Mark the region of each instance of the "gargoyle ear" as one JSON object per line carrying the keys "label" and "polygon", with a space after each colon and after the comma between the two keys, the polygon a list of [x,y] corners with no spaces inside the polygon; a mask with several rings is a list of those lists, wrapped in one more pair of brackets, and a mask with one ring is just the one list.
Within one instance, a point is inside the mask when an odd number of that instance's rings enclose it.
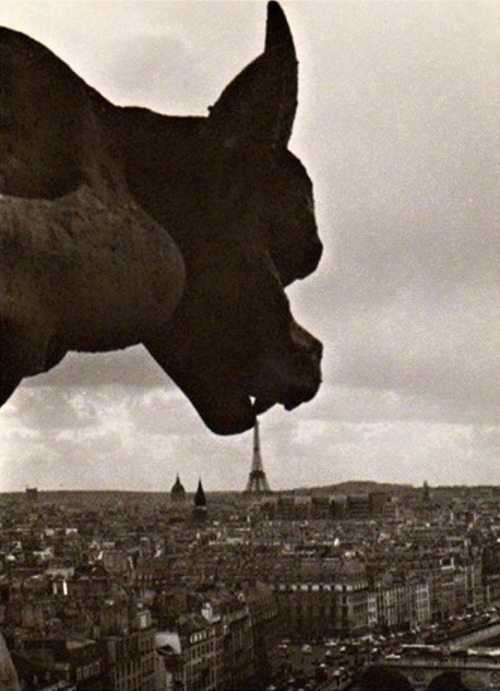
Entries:
{"label": "gargoyle ear", "polygon": [[286,147],[291,135],[297,104],[298,77],[297,62],[292,36],[285,15],[277,2],[271,1],[268,6],[265,52],[246,67],[225,89],[217,102],[210,110],[210,130],[223,138],[224,144],[229,148],[243,143],[260,142],[275,147]]}

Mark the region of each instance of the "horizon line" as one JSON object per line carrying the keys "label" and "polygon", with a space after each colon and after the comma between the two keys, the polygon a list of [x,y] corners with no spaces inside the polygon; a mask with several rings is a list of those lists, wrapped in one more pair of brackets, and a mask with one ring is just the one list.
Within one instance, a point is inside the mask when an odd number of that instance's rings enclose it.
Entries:
{"label": "horizon line", "polygon": [[[57,488],[41,489],[35,486],[28,486],[23,489],[4,490],[0,490],[0,496],[14,494],[25,494],[27,490],[34,489],[41,493],[110,493],[133,494],[170,494],[171,489],[144,489],[102,488],[81,489],[77,488]],[[390,485],[397,488],[414,489],[419,489],[423,486],[409,483],[402,483],[386,481],[364,480],[346,480],[341,482],[324,485],[304,486],[272,490],[272,494],[301,491],[306,492],[340,486],[348,484],[359,484]],[[428,484],[429,489],[454,489],[458,488],[481,489],[500,489],[497,484],[472,484],[464,483],[432,485]],[[213,494],[245,494],[244,489],[205,489],[205,492]],[[187,494],[196,494],[195,490],[192,491],[186,490]]]}

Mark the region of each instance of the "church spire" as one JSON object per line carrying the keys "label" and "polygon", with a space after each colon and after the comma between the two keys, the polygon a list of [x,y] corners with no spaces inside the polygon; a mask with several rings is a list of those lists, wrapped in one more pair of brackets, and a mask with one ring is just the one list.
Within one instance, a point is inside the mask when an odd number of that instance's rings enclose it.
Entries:
{"label": "church spire", "polygon": [[206,507],[206,497],[203,488],[201,479],[200,477],[199,481],[196,493],[195,492],[194,503],[195,507]]}
{"label": "church spire", "polygon": [[207,519],[207,508],[206,506],[207,502],[204,490],[203,489],[201,478],[199,480],[197,489],[194,498],[194,504],[192,510],[192,520],[196,523],[204,523]]}

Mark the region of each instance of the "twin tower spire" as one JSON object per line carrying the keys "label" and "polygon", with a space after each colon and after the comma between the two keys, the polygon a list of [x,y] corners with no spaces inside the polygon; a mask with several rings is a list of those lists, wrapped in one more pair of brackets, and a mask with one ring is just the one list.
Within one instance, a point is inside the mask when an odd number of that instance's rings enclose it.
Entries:
{"label": "twin tower spire", "polygon": [[[260,445],[260,438],[258,421],[256,421],[254,428],[252,462],[248,480],[244,493],[246,495],[256,495],[271,494],[272,492],[269,486],[263,466]],[[176,481],[172,489],[171,494],[173,502],[186,501],[186,496],[185,491],[178,474],[177,475]],[[206,500],[200,478],[195,498],[195,506],[206,506]]]}

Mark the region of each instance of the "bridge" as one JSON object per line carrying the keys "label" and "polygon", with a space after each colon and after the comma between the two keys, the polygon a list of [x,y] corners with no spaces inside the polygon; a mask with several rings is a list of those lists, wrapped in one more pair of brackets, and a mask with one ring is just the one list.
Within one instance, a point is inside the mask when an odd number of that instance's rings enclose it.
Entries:
{"label": "bridge", "polygon": [[434,689],[441,689],[459,686],[473,690],[500,689],[500,649],[477,649],[455,648],[421,645],[423,646],[407,646],[411,650],[403,651],[401,655],[388,655],[383,662],[399,673],[408,681],[415,691],[424,691]]}
{"label": "bridge", "polygon": [[481,644],[487,644],[487,641],[494,639],[500,636],[500,621],[496,619],[476,630],[469,630],[449,638],[446,642],[454,647],[466,648]]}

